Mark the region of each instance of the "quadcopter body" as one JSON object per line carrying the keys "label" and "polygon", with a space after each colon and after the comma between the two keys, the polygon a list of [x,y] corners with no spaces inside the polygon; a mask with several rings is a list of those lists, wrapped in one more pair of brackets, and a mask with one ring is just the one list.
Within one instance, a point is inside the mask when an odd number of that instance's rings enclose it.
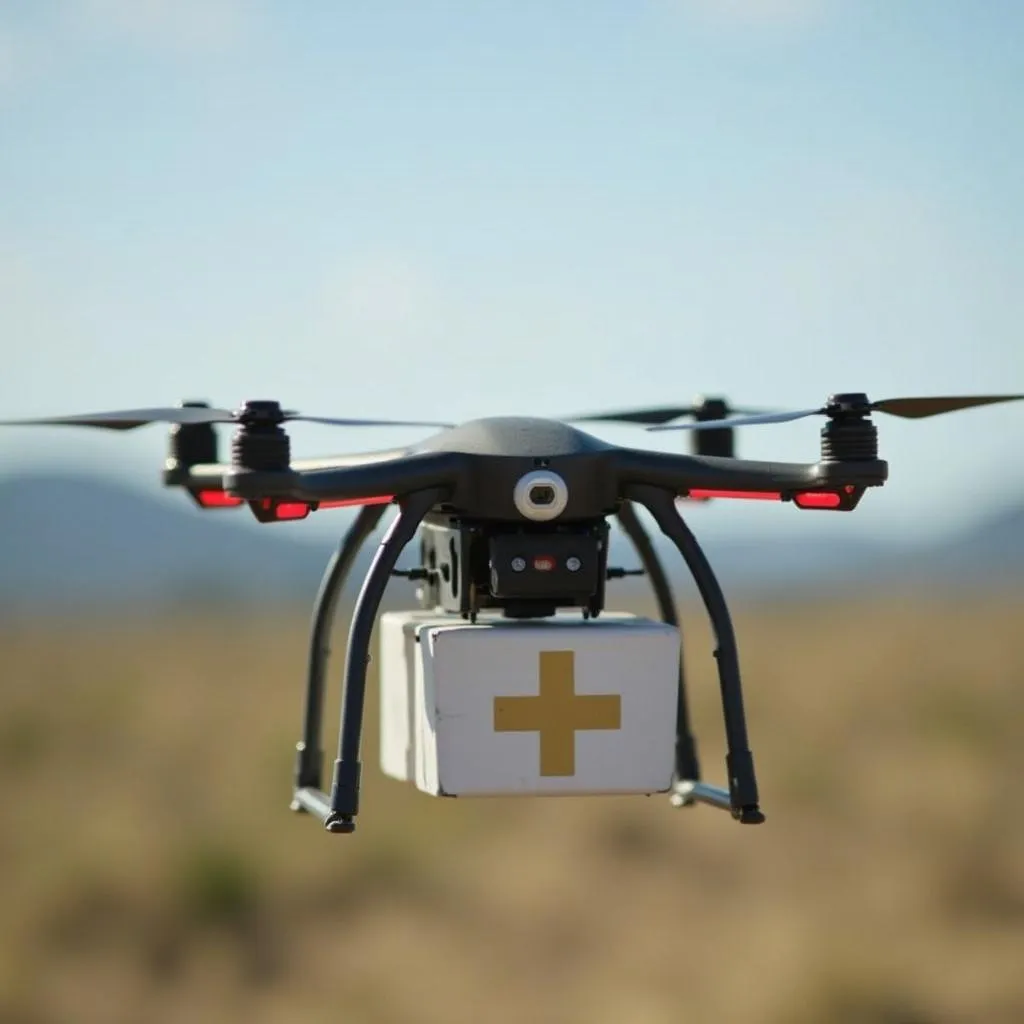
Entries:
{"label": "quadcopter body", "polygon": [[[351,834],[359,811],[362,723],[372,636],[387,583],[396,574],[419,581],[417,610],[381,616],[382,768],[434,794],[669,792],[675,806],[703,803],[725,809],[740,823],[764,822],[747,734],[737,645],[726,600],[708,559],[680,513],[680,502],[733,498],[787,502],[802,510],[854,511],[869,488],[884,486],[889,466],[880,457],[873,411],[918,418],[1024,396],[870,400],[862,393],[834,394],[823,406],[795,412],[726,417],[727,405],[669,408],[554,419],[495,416],[441,428],[407,448],[295,461],[285,423],[295,420],[348,426],[396,423],[300,416],[271,401],[248,401],[235,411],[202,405],[15,422],[128,430],[152,422],[173,423],[163,483],[184,490],[204,509],[246,506],[263,523],[300,520],[323,508],[360,507],[325,573],[314,607],[302,739],[298,745],[292,808],[318,817],[330,833]],[[636,511],[642,507],[679,552],[694,579],[713,627],[726,739],[726,788],[704,783],[689,720],[680,627],[668,576]],[[398,511],[379,542],[355,603],[349,628],[338,747],[330,790],[323,789],[322,713],[332,627],[339,597],[357,556],[392,505]],[[804,463],[741,460],[733,456],[732,430],[740,426],[786,421],[824,415],[818,460]],[[628,571],[607,565],[611,520],[628,536],[654,589],[660,622],[605,611],[607,583]],[[599,420],[637,423],[649,430],[706,430],[720,454],[679,454],[611,444],[571,424]],[[539,751],[539,767],[528,770],[510,760],[503,774],[482,761],[481,735],[504,733],[501,750]],[[220,460],[214,424],[234,424],[229,461]],[[397,558],[418,537],[420,566],[399,572]],[[552,731],[532,703],[548,694]],[[491,694],[483,678],[515,693]],[[588,696],[577,694],[589,664]]]}

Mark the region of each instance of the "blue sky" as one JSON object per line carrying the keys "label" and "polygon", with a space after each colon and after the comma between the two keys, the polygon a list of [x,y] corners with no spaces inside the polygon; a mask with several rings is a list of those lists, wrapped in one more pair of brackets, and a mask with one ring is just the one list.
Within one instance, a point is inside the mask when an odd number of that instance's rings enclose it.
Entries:
{"label": "blue sky", "polygon": [[[876,396],[1024,390],[1024,124],[1023,5],[922,0],[702,0],[302,3],[219,0],[6,0],[0,7],[0,400],[6,417],[171,403],[192,396],[224,404],[265,396],[319,415],[460,419],[495,413],[557,414],[723,393],[738,403],[804,408],[844,389]],[[913,423],[878,417],[892,482],[843,522],[813,529],[932,535],[1024,493],[1024,404]],[[126,435],[15,430],[0,435],[0,474],[38,463],[75,463],[155,491],[165,439],[157,427]],[[758,458],[814,459],[818,425],[806,422],[747,430],[740,452]],[[416,437],[416,431],[294,428],[294,447],[305,455],[389,445]],[[697,514],[715,528],[811,529],[793,510],[719,506]],[[602,429],[609,439],[667,449],[686,445],[684,437]]]}

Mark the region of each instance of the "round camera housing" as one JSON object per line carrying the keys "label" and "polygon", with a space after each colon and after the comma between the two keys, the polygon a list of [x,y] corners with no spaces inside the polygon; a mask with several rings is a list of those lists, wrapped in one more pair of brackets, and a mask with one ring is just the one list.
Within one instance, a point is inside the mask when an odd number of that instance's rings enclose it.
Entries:
{"label": "round camera housing", "polygon": [[516,508],[524,518],[539,522],[555,519],[565,510],[568,502],[568,488],[565,482],[559,475],[548,470],[537,470],[526,474],[520,478],[515,487],[513,496]]}

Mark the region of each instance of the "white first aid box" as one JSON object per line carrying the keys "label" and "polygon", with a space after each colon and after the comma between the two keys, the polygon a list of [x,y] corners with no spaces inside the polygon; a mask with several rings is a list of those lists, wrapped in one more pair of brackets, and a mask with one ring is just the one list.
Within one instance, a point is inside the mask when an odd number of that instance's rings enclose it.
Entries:
{"label": "white first aid box", "polygon": [[380,620],[381,768],[389,777],[412,782],[425,793],[446,796],[648,794],[669,791],[673,778],[680,642],[676,627],[624,613],[608,613],[591,620],[565,613],[541,621],[481,617],[475,624],[428,610],[383,613]]}

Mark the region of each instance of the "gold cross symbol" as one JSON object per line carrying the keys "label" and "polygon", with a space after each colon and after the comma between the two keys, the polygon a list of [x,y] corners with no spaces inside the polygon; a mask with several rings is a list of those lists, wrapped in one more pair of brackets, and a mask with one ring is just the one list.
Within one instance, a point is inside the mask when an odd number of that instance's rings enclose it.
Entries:
{"label": "gold cross symbol", "polygon": [[621,698],[617,695],[576,695],[574,691],[574,651],[545,651],[540,653],[540,674],[539,695],[532,697],[516,696],[496,697],[494,703],[494,729],[498,732],[537,731],[540,735],[540,776],[571,776],[575,774],[575,731],[580,730],[617,730],[621,728]]}

